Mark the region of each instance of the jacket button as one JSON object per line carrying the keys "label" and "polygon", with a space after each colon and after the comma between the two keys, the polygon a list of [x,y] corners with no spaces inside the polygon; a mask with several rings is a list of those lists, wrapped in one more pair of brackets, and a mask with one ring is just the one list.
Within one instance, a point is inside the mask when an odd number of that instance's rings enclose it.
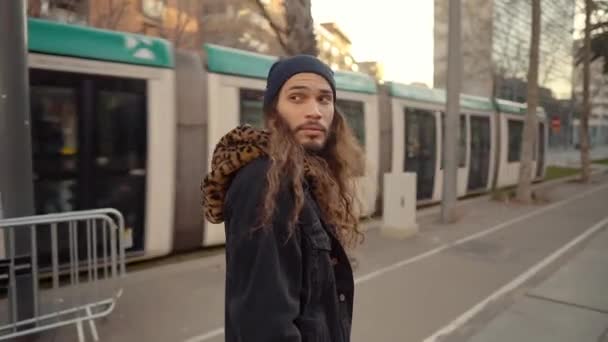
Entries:
{"label": "jacket button", "polygon": [[339,300],[342,302],[346,301],[345,300],[345,296],[344,294],[340,294],[339,296]]}

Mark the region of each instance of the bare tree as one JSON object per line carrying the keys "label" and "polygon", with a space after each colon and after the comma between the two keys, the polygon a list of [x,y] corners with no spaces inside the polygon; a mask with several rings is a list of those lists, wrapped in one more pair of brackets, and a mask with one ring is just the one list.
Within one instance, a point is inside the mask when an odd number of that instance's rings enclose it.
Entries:
{"label": "bare tree", "polygon": [[[603,59],[603,73],[608,75],[608,0],[596,0],[593,3],[591,27],[590,32],[590,50],[591,57],[590,61],[591,63],[599,59]],[[581,60],[579,59],[579,64]]]}
{"label": "bare tree", "polygon": [[102,28],[113,30],[117,29],[126,12],[130,5],[130,1],[126,0],[106,0],[107,5],[102,12],[91,25]]}
{"label": "bare tree", "polygon": [[532,198],[532,192],[531,188],[533,151],[537,135],[537,108],[539,100],[538,89],[539,56],[540,44],[541,16],[541,0],[532,0],[532,23],[529,60],[528,77],[527,112],[523,132],[522,155],[519,174],[519,180],[517,188],[516,197],[519,202],[527,204],[531,202]]}
{"label": "bare tree", "polygon": [[583,109],[580,120],[580,140],[581,162],[582,169],[581,172],[581,182],[588,183],[590,179],[590,160],[589,149],[590,145],[589,136],[589,119],[591,112],[591,106],[589,86],[590,86],[590,71],[591,49],[591,20],[593,9],[593,0],[585,0],[585,22],[583,46]]}
{"label": "bare tree", "polygon": [[[199,20],[202,4],[199,0],[177,0],[175,9],[171,9],[171,13],[165,12],[165,21],[159,21],[156,26],[160,37],[171,40],[176,48],[181,48],[190,46],[198,40],[186,35],[188,27],[192,25],[199,25],[199,31],[200,31],[200,24]],[[200,32],[195,33],[200,37]]]}
{"label": "bare tree", "polygon": [[589,149],[590,151],[589,119],[591,115],[592,107],[591,101],[602,85],[598,84],[595,90],[595,94],[591,94],[591,63],[596,60],[603,59],[603,70],[604,74],[608,74],[608,1],[604,0],[585,0],[584,5],[585,19],[583,45],[577,52],[576,65],[583,64],[583,94],[582,109],[580,119],[579,134],[580,138],[579,140],[581,156],[581,181],[587,183],[590,179],[590,169],[591,163]]}
{"label": "bare tree", "polygon": [[311,0],[292,0],[284,2],[287,25],[286,31],[288,40],[290,42],[292,53],[303,53],[317,56],[319,52],[317,48],[316,36],[315,36],[312,16],[311,11]]}
{"label": "bare tree", "polygon": [[28,0],[27,7],[27,16],[30,17],[40,17],[41,5],[41,0]]}
{"label": "bare tree", "polygon": [[318,55],[318,51],[311,10],[311,0],[291,0],[283,2],[285,13],[284,24],[272,16],[261,0],[251,0],[255,1],[256,5],[275,33],[278,41],[281,46],[288,55],[303,54]]}

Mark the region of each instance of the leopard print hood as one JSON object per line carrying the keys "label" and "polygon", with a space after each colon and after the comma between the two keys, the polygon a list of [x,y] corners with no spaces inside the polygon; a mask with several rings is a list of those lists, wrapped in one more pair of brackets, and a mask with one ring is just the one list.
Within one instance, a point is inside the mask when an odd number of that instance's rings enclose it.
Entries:
{"label": "leopard print hood", "polygon": [[254,128],[249,125],[243,125],[237,127],[221,138],[215,148],[211,164],[211,170],[203,180],[201,186],[202,194],[202,202],[205,218],[212,223],[220,223],[224,221],[223,212],[224,201],[227,191],[232,179],[240,169],[255,159],[267,154],[266,149],[269,139],[269,135],[268,131]]}
{"label": "leopard print hood", "polygon": [[[206,219],[212,223],[224,223],[224,215],[223,211],[225,198],[232,180],[238,171],[257,158],[269,155],[267,149],[270,139],[270,135],[268,131],[254,128],[248,125],[243,125],[237,127],[221,138],[214,150],[210,171],[203,180],[201,184],[203,212]],[[305,158],[303,168],[304,176],[314,198],[320,200],[319,205],[323,216],[328,215],[347,225],[341,226],[339,230],[350,230],[354,224],[346,221],[347,208],[339,205],[333,208],[328,206],[329,201],[323,186],[319,186],[317,178],[312,170],[309,160]],[[354,227],[356,231],[356,221]]]}

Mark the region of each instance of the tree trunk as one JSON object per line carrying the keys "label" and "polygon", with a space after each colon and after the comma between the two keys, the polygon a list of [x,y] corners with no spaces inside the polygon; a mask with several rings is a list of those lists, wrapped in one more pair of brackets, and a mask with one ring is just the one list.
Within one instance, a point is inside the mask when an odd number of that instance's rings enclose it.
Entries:
{"label": "tree trunk", "polygon": [[293,54],[307,54],[317,56],[318,52],[316,38],[314,32],[313,20],[311,12],[311,0],[290,0],[284,2],[287,27],[286,30],[287,37],[286,41],[289,46],[289,52]]}
{"label": "tree trunk", "polygon": [[[444,162],[442,198],[441,212],[442,222],[446,224],[455,222],[456,218],[456,213],[458,166],[458,134],[460,129],[459,124],[459,111],[460,94],[462,86],[462,71],[463,67],[462,58],[462,50],[461,43],[462,39],[461,30],[461,0],[451,0],[449,4],[448,37],[447,94],[445,122],[445,131],[443,145],[443,158]],[[465,132],[460,132],[460,134],[465,134]]]}
{"label": "tree trunk", "polygon": [[41,0],[28,0],[27,5],[27,16],[30,17],[40,17],[41,5]]}
{"label": "tree trunk", "polygon": [[537,121],[538,91],[539,48],[540,43],[541,17],[541,0],[532,0],[532,24],[527,87],[527,112],[524,126],[521,159],[519,175],[519,182],[517,188],[517,200],[522,203],[527,204],[531,202],[532,198],[531,184],[532,180],[533,153],[536,146],[537,130]]}
{"label": "tree trunk", "polygon": [[591,110],[590,95],[590,67],[591,47],[590,43],[591,39],[591,20],[593,1],[591,0],[585,0],[585,26],[583,54],[583,108],[580,120],[580,140],[581,162],[581,182],[588,183],[590,179],[590,159],[589,150],[590,146],[588,122]]}

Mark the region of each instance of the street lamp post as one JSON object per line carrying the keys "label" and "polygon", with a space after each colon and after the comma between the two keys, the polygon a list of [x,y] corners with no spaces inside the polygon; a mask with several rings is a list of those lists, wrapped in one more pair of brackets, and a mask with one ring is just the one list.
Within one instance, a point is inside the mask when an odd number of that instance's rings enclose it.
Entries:
{"label": "street lamp post", "polygon": [[[27,34],[25,1],[18,0],[0,1],[0,72],[0,217],[6,218],[33,215],[33,198],[29,96],[27,61]],[[34,316],[32,275],[28,273],[16,276],[16,293],[10,294],[15,300],[13,304],[17,309],[17,317],[10,317],[10,321],[29,319]],[[31,247],[29,230],[15,230],[13,247],[5,234],[5,251],[9,251],[16,256],[29,256]]]}

